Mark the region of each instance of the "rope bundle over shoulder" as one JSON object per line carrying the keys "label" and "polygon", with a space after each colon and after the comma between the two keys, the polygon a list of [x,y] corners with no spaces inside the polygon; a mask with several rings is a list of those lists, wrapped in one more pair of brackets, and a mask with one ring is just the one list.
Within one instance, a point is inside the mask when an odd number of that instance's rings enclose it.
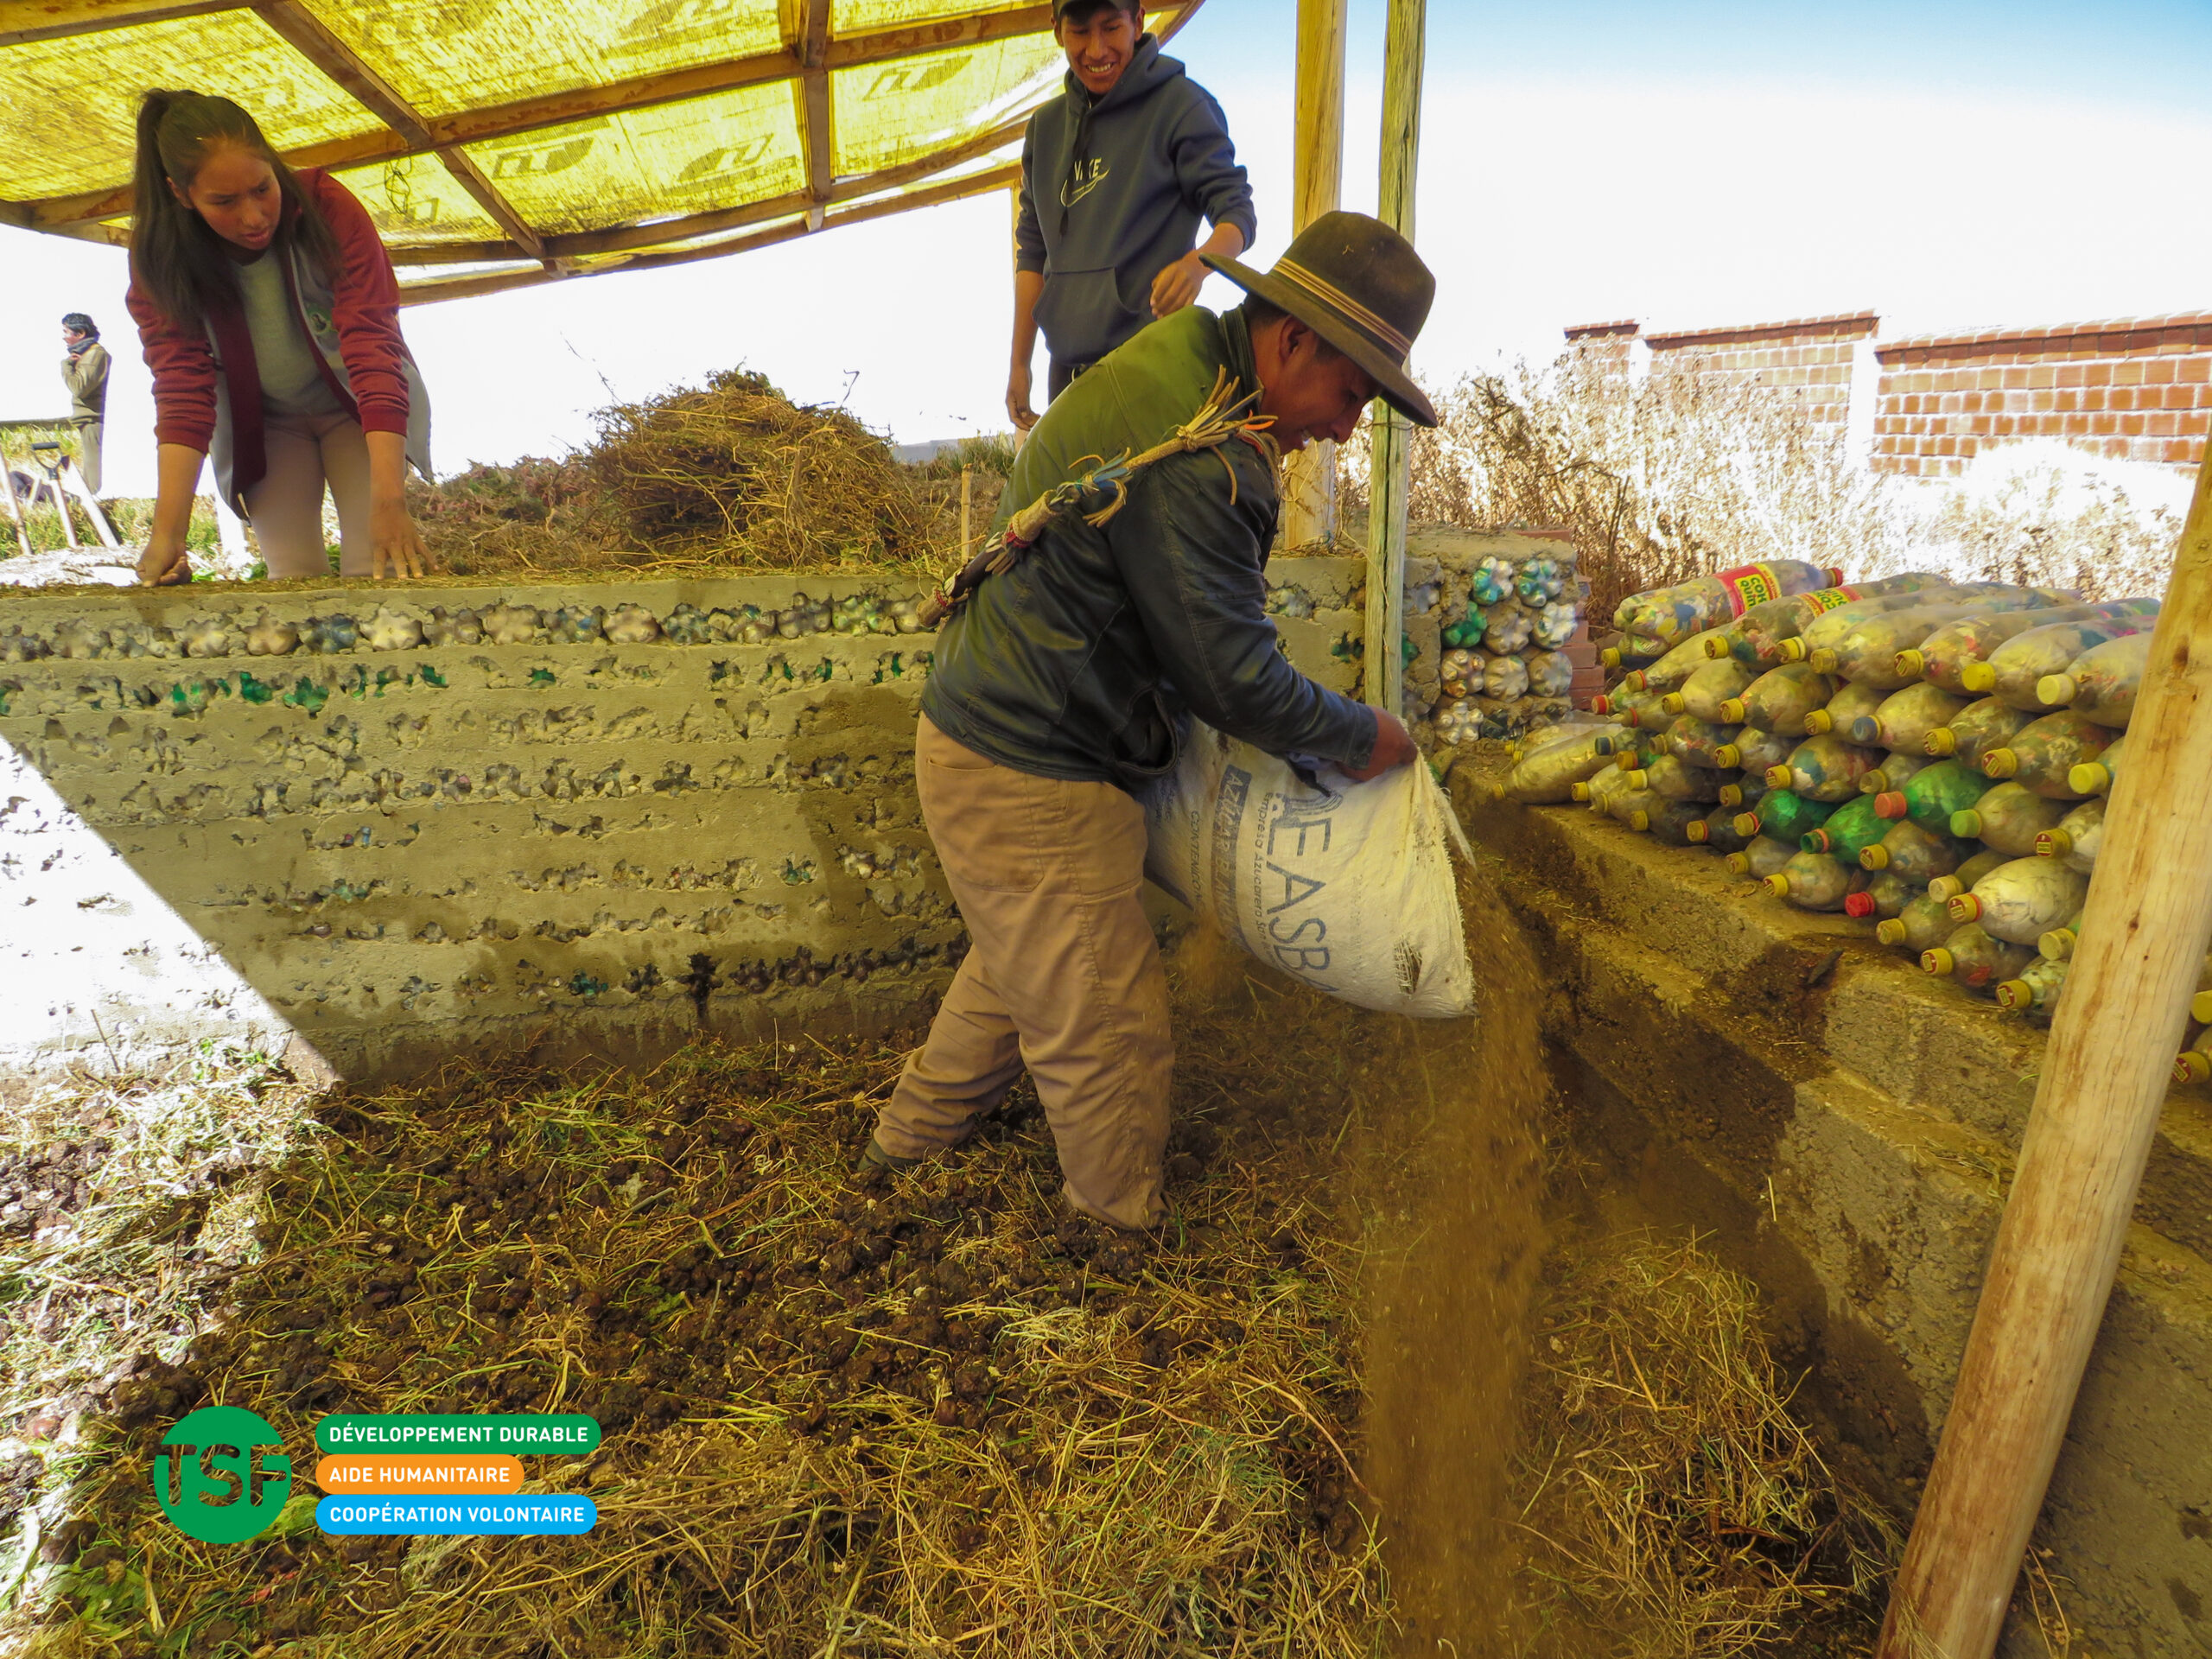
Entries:
{"label": "rope bundle over shoulder", "polygon": [[1272,448],[1264,435],[1274,417],[1253,413],[1258,392],[1236,397],[1236,383],[1224,367],[1201,409],[1166,439],[1136,454],[1123,454],[1111,460],[1089,456],[1099,463],[1055,486],[1012,515],[999,539],[978,550],[945,588],[939,588],[922,607],[919,614],[924,627],[933,627],[958,608],[988,575],[1005,573],[1020,560],[1057,518],[1072,513],[1094,528],[1108,523],[1126,503],[1129,480],[1151,464],[1173,455],[1214,449],[1235,436]]}

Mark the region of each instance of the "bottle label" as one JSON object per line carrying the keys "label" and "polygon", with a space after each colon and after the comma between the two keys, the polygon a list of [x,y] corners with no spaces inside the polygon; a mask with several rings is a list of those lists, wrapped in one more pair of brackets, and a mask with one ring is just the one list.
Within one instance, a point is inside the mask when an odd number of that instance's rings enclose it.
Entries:
{"label": "bottle label", "polygon": [[1725,589],[1732,618],[1741,616],[1750,607],[1786,595],[1783,582],[1770,566],[1762,564],[1746,566],[1719,573],[1717,577]]}
{"label": "bottle label", "polygon": [[1858,588],[1847,587],[1836,587],[1809,592],[1798,596],[1809,613],[1816,615],[1847,604],[1864,596]]}

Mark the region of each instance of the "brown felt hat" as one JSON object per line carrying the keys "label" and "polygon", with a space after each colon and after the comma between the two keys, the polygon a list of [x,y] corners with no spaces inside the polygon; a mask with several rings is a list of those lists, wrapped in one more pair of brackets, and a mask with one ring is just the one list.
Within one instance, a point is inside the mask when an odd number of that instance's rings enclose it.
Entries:
{"label": "brown felt hat", "polygon": [[1404,371],[1410,348],[1430,310],[1436,288],[1433,276],[1407,238],[1371,216],[1340,211],[1322,215],[1300,232],[1265,275],[1230,259],[1205,254],[1205,264],[1315,330],[1325,340],[1352,359],[1376,380],[1382,397],[1419,425],[1436,426],[1435,410]]}

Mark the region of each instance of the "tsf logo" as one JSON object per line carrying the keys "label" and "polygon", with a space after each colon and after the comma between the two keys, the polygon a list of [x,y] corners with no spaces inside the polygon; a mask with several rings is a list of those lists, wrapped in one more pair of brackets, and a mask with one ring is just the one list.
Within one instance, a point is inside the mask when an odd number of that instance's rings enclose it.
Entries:
{"label": "tsf logo", "polygon": [[291,1465],[277,1434],[262,1416],[241,1408],[217,1406],[195,1410],[175,1424],[162,1440],[155,1461],[154,1488],[157,1503],[174,1523],[188,1536],[206,1542],[241,1542],[257,1535],[276,1520],[290,1494]]}

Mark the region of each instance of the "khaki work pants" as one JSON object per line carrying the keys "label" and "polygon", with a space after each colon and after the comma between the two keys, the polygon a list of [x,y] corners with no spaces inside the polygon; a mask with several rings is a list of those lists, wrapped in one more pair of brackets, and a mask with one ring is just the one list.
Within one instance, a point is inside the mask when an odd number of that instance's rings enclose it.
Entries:
{"label": "khaki work pants", "polygon": [[912,1056],[880,1116],[877,1141],[899,1158],[928,1156],[963,1141],[978,1114],[998,1104],[1027,1065],[1058,1147],[1067,1199],[1077,1211],[1127,1229],[1157,1224],[1173,1059],[1165,973],[1140,896],[1146,840],[1143,809],[1112,785],[1052,780],[1005,768],[951,741],[924,715],[917,733],[918,785],[925,821],[972,943],[921,1049]]}

